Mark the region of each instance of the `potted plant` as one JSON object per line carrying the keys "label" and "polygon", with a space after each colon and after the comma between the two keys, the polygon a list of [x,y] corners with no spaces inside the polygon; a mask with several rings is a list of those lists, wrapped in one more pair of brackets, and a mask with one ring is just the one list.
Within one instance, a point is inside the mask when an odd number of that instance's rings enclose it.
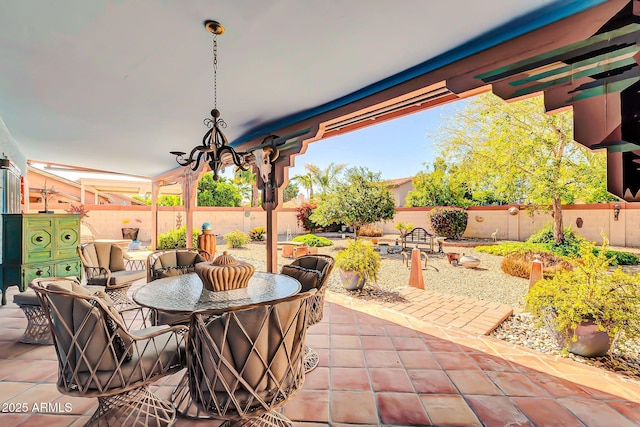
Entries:
{"label": "potted plant", "polygon": [[573,270],[560,271],[552,277],[539,280],[530,290],[526,300],[529,309],[541,321],[552,327],[560,344],[567,351],[587,357],[597,357],[607,353],[615,341],[621,343],[640,335],[640,274],[627,274],[619,267],[610,272],[610,260],[606,255],[608,243],[605,237],[601,250],[597,250],[593,244],[584,244],[580,250],[581,258]]}
{"label": "potted plant", "polygon": [[361,239],[355,239],[348,242],[346,248],[338,252],[335,257],[335,262],[340,271],[340,275],[344,285],[347,290],[359,290],[363,288],[367,280],[371,280],[376,281],[380,266],[381,259],[379,254],[375,252],[373,246],[368,241]]}
{"label": "potted plant", "polygon": [[[127,226],[131,221],[128,219],[123,219],[122,222],[123,226],[122,229],[122,233],[123,239],[130,239],[134,241],[137,241],[138,234],[139,232],[139,228],[137,227],[127,227]],[[139,219],[134,220],[139,223],[143,221]]]}

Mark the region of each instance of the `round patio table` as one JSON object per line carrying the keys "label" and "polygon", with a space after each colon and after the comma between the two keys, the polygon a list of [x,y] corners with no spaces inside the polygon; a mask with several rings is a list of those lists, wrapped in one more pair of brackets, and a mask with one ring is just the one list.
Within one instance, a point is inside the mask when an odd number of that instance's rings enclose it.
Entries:
{"label": "round patio table", "polygon": [[[301,283],[295,279],[285,275],[263,272],[255,272],[251,278],[246,288],[215,292],[204,289],[200,278],[194,273],[160,279],[150,282],[137,290],[133,296],[133,300],[142,306],[171,313],[191,313],[198,310],[211,309],[223,311],[233,308],[274,301],[294,295],[301,291]],[[187,374],[185,373],[172,394],[171,399],[177,410],[186,417],[200,419],[208,419],[212,417],[192,403],[189,391]]]}
{"label": "round patio table", "polygon": [[297,280],[285,275],[263,272],[255,272],[251,278],[246,288],[215,292],[204,289],[200,278],[194,273],[160,279],[148,283],[136,291],[133,296],[133,300],[141,306],[172,313],[188,313],[205,309],[214,309],[223,311],[232,308],[273,301],[292,296],[300,291],[301,285]]}

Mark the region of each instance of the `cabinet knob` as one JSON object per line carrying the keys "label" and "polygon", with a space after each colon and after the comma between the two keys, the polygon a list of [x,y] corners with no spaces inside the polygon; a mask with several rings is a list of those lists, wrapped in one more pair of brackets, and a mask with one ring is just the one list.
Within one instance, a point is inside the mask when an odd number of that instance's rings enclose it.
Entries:
{"label": "cabinet knob", "polygon": [[43,241],[43,237],[41,236],[37,236],[35,240],[38,242],[42,242]]}
{"label": "cabinet knob", "polygon": [[71,239],[71,235],[69,234],[65,234],[64,237],[65,240],[69,240]]}
{"label": "cabinet knob", "polygon": [[71,271],[71,267],[72,266],[68,265],[65,267],[65,271]]}
{"label": "cabinet knob", "polygon": [[42,270],[38,270],[36,273],[37,276],[42,276],[44,272]]}

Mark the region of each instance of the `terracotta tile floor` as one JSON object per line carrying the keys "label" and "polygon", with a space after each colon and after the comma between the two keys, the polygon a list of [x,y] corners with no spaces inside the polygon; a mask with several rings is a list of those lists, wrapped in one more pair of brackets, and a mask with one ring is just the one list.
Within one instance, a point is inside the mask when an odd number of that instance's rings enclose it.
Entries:
{"label": "terracotta tile floor", "polygon": [[[457,426],[640,426],[640,384],[584,365],[517,347],[471,331],[428,321],[404,314],[402,305],[391,308],[371,302],[363,302],[341,295],[328,293],[323,322],[309,329],[308,342],[320,355],[320,366],[308,375],[303,389],[282,410],[299,426],[400,426],[423,425]],[[54,347],[22,344],[17,341],[26,323],[23,312],[10,302],[0,309],[0,426],[55,426],[82,425],[96,408],[96,400],[62,396],[55,388],[56,369]],[[175,375],[155,383],[154,390],[161,396],[168,397],[179,376]],[[179,418],[176,426],[218,424],[205,421],[195,421]],[[14,412],[26,403],[26,413]],[[16,290],[10,288],[8,302]]]}

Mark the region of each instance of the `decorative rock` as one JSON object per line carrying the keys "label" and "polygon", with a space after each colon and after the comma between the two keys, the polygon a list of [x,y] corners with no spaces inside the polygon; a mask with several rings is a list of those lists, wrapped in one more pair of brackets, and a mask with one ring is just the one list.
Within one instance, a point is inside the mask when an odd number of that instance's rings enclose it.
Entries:
{"label": "decorative rock", "polygon": [[463,254],[459,261],[462,266],[466,268],[474,268],[478,267],[480,263],[480,259],[476,257],[472,256],[468,256]]}

